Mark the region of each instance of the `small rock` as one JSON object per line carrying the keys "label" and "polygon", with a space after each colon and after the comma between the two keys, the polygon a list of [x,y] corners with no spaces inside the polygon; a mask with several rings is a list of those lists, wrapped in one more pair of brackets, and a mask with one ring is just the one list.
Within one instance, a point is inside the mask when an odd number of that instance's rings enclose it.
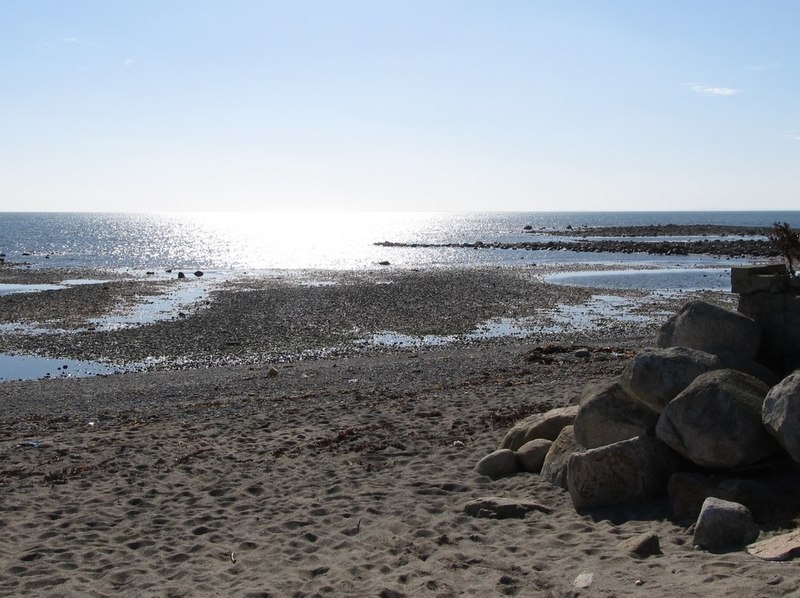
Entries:
{"label": "small rock", "polygon": [[588,348],[582,348],[580,349],[579,349],[574,352],[574,356],[577,358],[584,359],[588,359],[592,356]]}
{"label": "small rock", "polygon": [[204,275],[203,271],[198,271],[200,270],[196,271],[195,270],[194,275],[196,277],[201,277]]}
{"label": "small rock", "polygon": [[390,262],[385,260],[381,261],[379,261],[378,264],[382,266],[389,266],[390,264]]}
{"label": "small rock", "polygon": [[752,542],[758,537],[760,531],[753,519],[751,512],[744,505],[712,497],[705,500],[696,524],[694,533],[693,544],[713,552],[739,549]]}
{"label": "small rock", "polygon": [[279,373],[278,369],[273,366],[271,366],[268,370],[266,376],[272,378],[272,377],[276,377],[280,374]]}
{"label": "small rock", "polygon": [[750,554],[767,561],[785,561],[790,560],[800,555],[800,530],[794,530],[794,531],[764,540],[755,543],[749,546],[747,550]]}
{"label": "small rock", "polygon": [[179,273],[178,271],[177,278],[180,279],[184,279],[186,278],[185,274],[181,271]]}
{"label": "small rock", "polygon": [[469,515],[476,518],[507,519],[513,518],[520,519],[525,517],[529,512],[536,511],[548,514],[552,513],[553,509],[535,502],[525,501],[518,501],[510,499],[498,497],[486,497],[471,501],[465,505],[464,512]]}
{"label": "small rock", "polygon": [[487,476],[494,479],[515,475],[519,470],[516,453],[509,449],[499,449],[482,458],[475,467],[474,470],[478,474]]}
{"label": "small rock", "polygon": [[517,459],[521,469],[530,473],[540,473],[546,456],[553,441],[545,439],[535,439],[525,444],[517,450]]}
{"label": "small rock", "polygon": [[618,547],[624,552],[642,558],[646,558],[650,556],[662,554],[659,541],[658,535],[652,532],[646,532],[623,541],[619,543]]}
{"label": "small rock", "polygon": [[585,589],[590,587],[594,580],[594,573],[580,573],[575,579],[573,583],[574,587],[580,589]]}

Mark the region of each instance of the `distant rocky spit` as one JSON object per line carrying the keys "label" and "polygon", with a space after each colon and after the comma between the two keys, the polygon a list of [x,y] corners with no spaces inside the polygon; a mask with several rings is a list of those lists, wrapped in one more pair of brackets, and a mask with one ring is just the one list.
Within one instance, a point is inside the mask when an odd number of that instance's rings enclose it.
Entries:
{"label": "distant rocky spit", "polygon": [[[730,257],[744,257],[775,258],[780,254],[765,237],[771,228],[715,225],[668,225],[593,227],[582,227],[562,229],[535,229],[527,225],[523,232],[528,233],[533,237],[547,235],[547,240],[519,242],[486,242],[479,240],[470,242],[434,244],[418,243],[403,243],[384,241],[375,245],[387,247],[407,247],[454,248],[569,251],[593,253],[604,253],[666,255],[708,255]],[[641,241],[641,237],[664,237],[663,241]],[[576,237],[616,237],[613,239],[576,239]],[[675,237],[692,237],[687,240],[670,240]]]}

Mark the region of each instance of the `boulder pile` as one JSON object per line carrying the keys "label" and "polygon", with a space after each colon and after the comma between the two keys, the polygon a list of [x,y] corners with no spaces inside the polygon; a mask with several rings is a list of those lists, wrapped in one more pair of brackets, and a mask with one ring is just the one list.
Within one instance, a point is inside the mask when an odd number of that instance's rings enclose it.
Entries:
{"label": "boulder pile", "polygon": [[[755,540],[760,532],[757,523],[773,525],[777,518],[788,522],[800,512],[800,369],[786,371],[775,364],[795,364],[800,345],[790,346],[794,332],[784,333],[778,344],[765,337],[778,327],[771,312],[767,327],[743,313],[702,301],[691,301],[663,325],[653,347],[640,351],[615,379],[587,388],[580,404],[535,415],[516,423],[503,438],[497,451],[481,460],[475,470],[494,479],[523,471],[537,473],[551,483],[567,490],[577,511],[642,502],[668,493],[674,520],[695,521],[695,545],[711,550],[733,550]],[[765,273],[760,268],[734,268],[734,289],[746,287],[750,293],[787,294],[780,304],[798,306],[797,289],[763,280]],[[774,266],[769,266],[768,276],[780,274]],[[774,359],[776,345],[781,349],[781,360]],[[746,303],[751,307],[759,302],[750,297]],[[776,303],[775,297],[766,297],[767,304]]]}

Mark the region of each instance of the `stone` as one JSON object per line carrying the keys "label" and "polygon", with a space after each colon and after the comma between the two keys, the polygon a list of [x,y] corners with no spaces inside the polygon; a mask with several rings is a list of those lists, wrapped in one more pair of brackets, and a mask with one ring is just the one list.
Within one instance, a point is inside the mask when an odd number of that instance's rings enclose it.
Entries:
{"label": "stone", "polygon": [[589,359],[591,356],[590,350],[587,348],[579,348],[581,349],[577,349],[574,353],[575,358],[585,359]]}
{"label": "stone", "polygon": [[498,448],[505,448],[516,450],[529,441],[539,438],[550,440],[555,440],[564,427],[573,423],[578,410],[578,405],[553,409],[544,413],[534,414],[514,424],[505,435]]}
{"label": "stone", "polygon": [[789,454],[795,461],[800,462],[800,370],[796,370],[770,389],[762,405],[762,421],[768,431]]}
{"label": "stone", "polygon": [[195,271],[194,274],[195,277],[201,277],[205,274],[203,273],[205,272],[197,270],[199,271]]}
{"label": "stone", "polygon": [[573,582],[573,586],[577,589],[587,589],[593,584],[594,580],[594,573],[590,572],[583,572],[578,575]]}
{"label": "stone", "polygon": [[499,449],[482,458],[475,467],[474,470],[478,474],[487,476],[493,479],[497,479],[515,475],[519,470],[516,453],[509,449]]}
{"label": "stone", "polygon": [[618,544],[618,548],[623,552],[641,558],[645,558],[662,554],[658,535],[653,532],[646,532],[623,541]]}
{"label": "stone", "polygon": [[702,351],[741,362],[751,361],[755,358],[759,348],[761,337],[761,328],[756,321],[738,312],[703,301],[695,300],[686,304],[662,326],[657,338],[657,346],[662,348],[682,346]]}
{"label": "stone", "polygon": [[568,488],[574,507],[578,510],[644,501],[665,494],[670,477],[682,464],[681,459],[657,438],[640,436],[609,445],[574,453],[570,456],[567,471]]}
{"label": "stone", "polygon": [[551,446],[545,458],[540,475],[544,479],[553,485],[566,489],[567,487],[567,473],[570,457],[573,453],[585,450],[575,439],[573,426],[570,425],[563,428],[561,432]]}
{"label": "stone", "polygon": [[718,552],[740,549],[758,538],[760,531],[747,507],[738,503],[724,500],[714,497],[710,497],[705,500],[696,524],[693,539],[693,544],[709,551]]}
{"label": "stone", "polygon": [[711,469],[729,469],[753,465],[775,453],[779,446],[769,435],[761,422],[761,406],[769,388],[763,382],[749,375],[731,369],[722,369],[702,374],[664,408],[656,427],[656,435],[674,450],[696,464]]}
{"label": "stone", "polygon": [[531,473],[540,473],[546,456],[553,441],[545,439],[535,439],[525,444],[517,450],[517,460],[521,470]]}
{"label": "stone", "polygon": [[698,375],[724,367],[722,361],[718,356],[702,351],[680,346],[663,348],[646,348],[639,352],[626,366],[621,375],[621,382],[635,396],[659,412],[694,380]]}
{"label": "stone", "polygon": [[177,275],[177,278],[180,279],[185,279],[186,277],[186,275],[181,271],[179,271]]}
{"label": "stone", "polygon": [[486,497],[471,501],[464,506],[464,512],[472,517],[496,519],[524,518],[528,513],[536,511],[548,514],[553,512],[552,508],[530,501],[520,501],[498,497]]}
{"label": "stone", "polygon": [[618,379],[590,388],[581,403],[573,425],[576,442],[587,448],[594,448],[633,438],[643,434],[653,435],[659,414],[644,403],[635,398],[620,384]]}
{"label": "stone", "polygon": [[788,561],[800,555],[800,530],[795,529],[791,532],[760,541],[752,544],[747,549],[748,553],[764,560],[771,561]]}
{"label": "stone", "polygon": [[276,377],[279,375],[279,371],[276,367],[272,366],[270,366],[268,370],[266,376],[272,378],[272,377]]}

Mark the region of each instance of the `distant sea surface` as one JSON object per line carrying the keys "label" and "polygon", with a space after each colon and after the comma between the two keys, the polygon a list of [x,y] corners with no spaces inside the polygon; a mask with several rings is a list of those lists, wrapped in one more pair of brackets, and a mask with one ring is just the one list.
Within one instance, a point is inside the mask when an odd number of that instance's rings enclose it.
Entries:
{"label": "distant sea surface", "polygon": [[[523,227],[551,229],[586,226],[620,226],[662,224],[705,224],[769,226],[778,220],[800,228],[800,211],[784,212],[530,212],[506,213],[223,213],[145,214],[87,213],[0,213],[0,253],[5,253],[8,261],[24,261],[35,267],[85,267],[134,271],[174,269],[197,269],[224,272],[248,272],[315,269],[354,270],[376,268],[382,260],[401,267],[424,267],[558,262],[661,263],[675,265],[676,257],[632,255],[445,248],[403,248],[375,246],[375,242],[390,241],[403,243],[522,242],[532,239]],[[698,264],[704,259],[695,257],[690,260]]]}

